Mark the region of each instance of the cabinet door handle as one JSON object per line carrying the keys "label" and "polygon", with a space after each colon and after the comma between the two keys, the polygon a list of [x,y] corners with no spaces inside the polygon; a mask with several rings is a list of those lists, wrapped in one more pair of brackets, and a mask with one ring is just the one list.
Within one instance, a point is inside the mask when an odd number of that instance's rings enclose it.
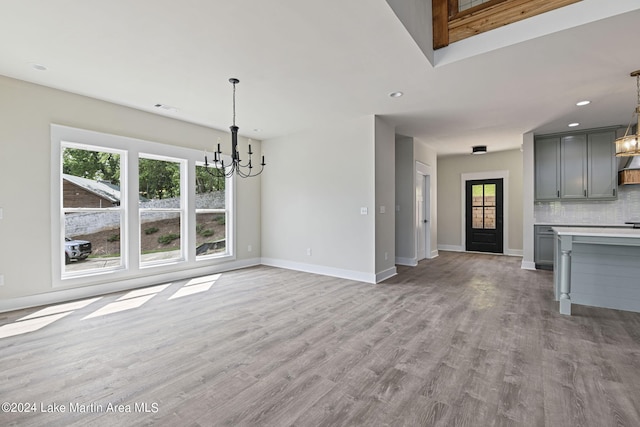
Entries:
{"label": "cabinet door handle", "polygon": [[585,188],[584,193],[585,198],[587,195],[587,191]]}
{"label": "cabinet door handle", "polygon": [[560,196],[560,192],[561,191],[557,190],[557,195],[558,199]]}
{"label": "cabinet door handle", "polygon": [[614,197],[615,195],[616,197],[616,191],[615,187],[612,191]]}

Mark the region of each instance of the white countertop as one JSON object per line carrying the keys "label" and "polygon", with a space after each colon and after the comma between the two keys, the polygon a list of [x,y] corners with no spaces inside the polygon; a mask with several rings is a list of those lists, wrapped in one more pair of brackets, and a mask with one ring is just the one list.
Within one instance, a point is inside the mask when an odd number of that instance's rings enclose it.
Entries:
{"label": "white countertop", "polygon": [[555,233],[559,235],[569,235],[587,237],[611,237],[632,238],[636,238],[640,239],[640,229],[626,228],[615,228],[593,227],[552,227]]}

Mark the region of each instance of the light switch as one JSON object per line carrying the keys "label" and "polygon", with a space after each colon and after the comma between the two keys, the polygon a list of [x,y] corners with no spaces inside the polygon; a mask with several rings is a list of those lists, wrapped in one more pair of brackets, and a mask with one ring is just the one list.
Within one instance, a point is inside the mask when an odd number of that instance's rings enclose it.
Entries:
{"label": "light switch", "polygon": [[367,207],[361,207],[360,213],[362,214],[360,215],[366,215],[368,214],[368,210]]}

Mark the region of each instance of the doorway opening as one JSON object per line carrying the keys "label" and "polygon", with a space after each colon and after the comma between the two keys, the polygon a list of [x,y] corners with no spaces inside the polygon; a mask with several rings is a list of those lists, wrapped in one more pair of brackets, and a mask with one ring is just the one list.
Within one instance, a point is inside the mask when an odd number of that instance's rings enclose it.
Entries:
{"label": "doorway opening", "polygon": [[504,235],[503,224],[504,213],[503,208],[503,179],[493,179],[471,180],[466,181],[465,200],[465,230],[466,240],[465,249],[468,251],[498,253],[504,253],[503,242]]}
{"label": "doorway opening", "polygon": [[427,258],[431,258],[431,235],[430,231],[431,227],[430,220],[430,175],[425,175],[419,171],[416,175],[416,230],[417,262]]}

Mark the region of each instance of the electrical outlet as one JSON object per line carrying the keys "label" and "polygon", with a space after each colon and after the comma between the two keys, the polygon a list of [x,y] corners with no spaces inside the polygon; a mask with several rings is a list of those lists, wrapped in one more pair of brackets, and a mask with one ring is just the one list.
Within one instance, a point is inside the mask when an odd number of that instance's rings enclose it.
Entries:
{"label": "electrical outlet", "polygon": [[248,252],[252,252],[252,245],[248,245]]}
{"label": "electrical outlet", "polygon": [[384,257],[385,260],[388,260],[388,252],[385,252]]}
{"label": "electrical outlet", "polygon": [[366,207],[361,207],[360,214],[363,215],[367,215],[368,213],[368,208]]}
{"label": "electrical outlet", "polygon": [[0,286],[4,286],[4,275],[0,274]]}
{"label": "electrical outlet", "polygon": [[380,214],[384,214],[386,211],[386,207],[384,206],[380,206],[379,209]]}
{"label": "electrical outlet", "polygon": [[307,255],[310,256],[312,255],[312,251],[311,248],[307,248]]}
{"label": "electrical outlet", "polygon": [[0,219],[3,219],[3,208],[0,208]]}

